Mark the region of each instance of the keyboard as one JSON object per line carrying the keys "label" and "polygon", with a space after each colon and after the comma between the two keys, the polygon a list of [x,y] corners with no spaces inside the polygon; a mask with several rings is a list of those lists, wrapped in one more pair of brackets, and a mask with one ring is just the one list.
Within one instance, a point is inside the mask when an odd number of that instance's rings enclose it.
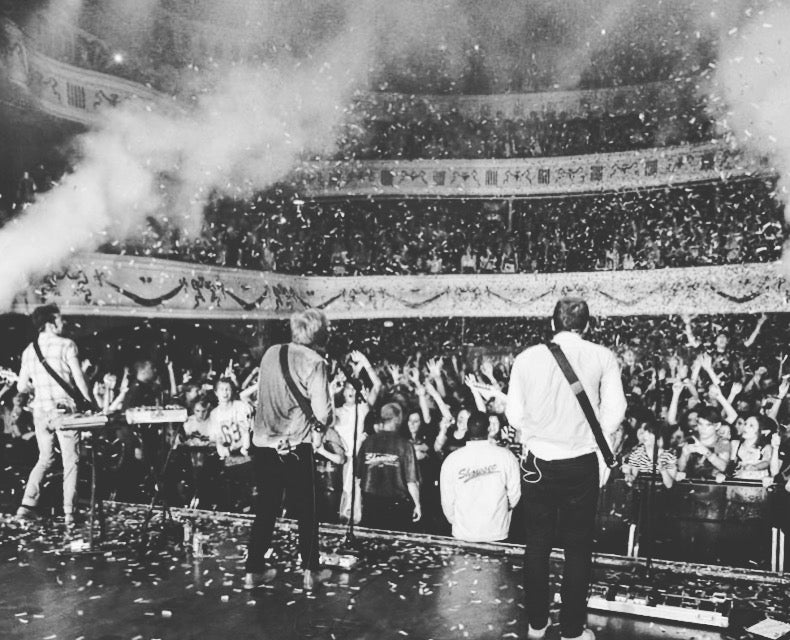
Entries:
{"label": "keyboard", "polygon": [[65,431],[70,430],[90,430],[105,427],[108,423],[108,416],[104,414],[84,414],[76,413],[64,415],[57,428],[57,430]]}
{"label": "keyboard", "polygon": [[187,410],[179,406],[172,405],[165,407],[135,407],[127,409],[125,413],[125,417],[128,424],[152,424],[178,422],[185,422],[187,419]]}

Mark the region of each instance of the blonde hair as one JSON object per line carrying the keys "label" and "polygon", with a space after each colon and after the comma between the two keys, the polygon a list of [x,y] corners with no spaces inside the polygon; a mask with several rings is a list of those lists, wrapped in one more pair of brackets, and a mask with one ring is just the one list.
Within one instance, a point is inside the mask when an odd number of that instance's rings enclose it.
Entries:
{"label": "blonde hair", "polygon": [[290,318],[290,325],[292,337],[292,341],[297,344],[308,346],[316,346],[323,347],[327,343],[329,322],[324,312],[318,309],[305,309],[307,310],[293,313]]}

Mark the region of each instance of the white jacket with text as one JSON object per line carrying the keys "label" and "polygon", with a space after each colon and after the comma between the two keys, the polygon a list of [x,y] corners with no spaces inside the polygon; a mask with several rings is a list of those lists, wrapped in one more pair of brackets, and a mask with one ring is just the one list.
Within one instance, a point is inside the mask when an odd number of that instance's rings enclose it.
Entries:
{"label": "white jacket with text", "polygon": [[440,478],[441,500],[443,510],[452,527],[453,536],[458,539],[474,542],[487,542],[505,540],[508,536],[512,511],[521,496],[520,471],[518,460],[511,451],[484,440],[471,440],[462,448],[450,454],[443,463]]}

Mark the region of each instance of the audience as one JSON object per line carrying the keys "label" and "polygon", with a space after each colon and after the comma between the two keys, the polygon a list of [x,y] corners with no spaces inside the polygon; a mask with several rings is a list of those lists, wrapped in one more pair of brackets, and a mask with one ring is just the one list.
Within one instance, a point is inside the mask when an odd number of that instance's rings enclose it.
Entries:
{"label": "audience", "polygon": [[[339,523],[351,517],[350,482],[343,479],[344,464],[348,470],[356,414],[358,456],[354,519],[366,524],[448,534],[471,540],[507,538],[506,519],[517,500],[510,488],[499,487],[507,501],[496,499],[492,475],[480,481],[491,488],[489,505],[502,505],[496,516],[496,534],[467,517],[466,500],[476,501],[475,486],[461,479],[464,457],[474,453],[476,465],[484,453],[510,461],[520,454],[519,437],[506,421],[504,400],[509,371],[515,354],[550,335],[547,319],[401,320],[388,329],[382,321],[338,321],[328,348],[338,415],[349,414],[337,424],[344,433],[332,430],[315,456],[323,490],[317,499],[323,520]],[[617,352],[630,408],[614,445],[628,483],[654,470],[668,489],[683,481],[759,483],[784,493],[788,485],[785,441],[790,414],[786,400],[790,384],[783,371],[790,330],[784,314],[755,316],[643,317],[597,318],[589,337]],[[249,353],[229,353],[226,369],[215,371],[216,355],[207,355],[183,370],[170,360],[134,356],[137,361],[132,386],[119,366],[89,366],[97,401],[117,407],[141,403],[178,404],[188,407],[190,415],[179,437],[167,483],[173,502],[208,508],[243,510],[250,507],[249,484],[244,473],[245,433],[257,384],[257,372]],[[106,489],[125,499],[144,499],[149,493],[151,460],[161,462],[163,439],[145,439],[113,434],[114,442],[98,448],[104,465],[115,470]],[[16,396],[3,415],[6,464],[22,478],[26,462],[34,459],[23,397]],[[84,350],[92,362],[110,362],[101,353]],[[748,336],[734,341],[727,336]],[[493,527],[494,515],[485,522]]]}
{"label": "audience", "polygon": [[261,198],[263,204],[220,201],[209,206],[201,237],[191,241],[159,223],[150,222],[144,240],[103,246],[104,252],[163,257],[194,262],[307,275],[391,275],[457,273],[522,273],[648,269],[777,261],[780,257],[784,235],[783,207],[772,197],[773,180],[753,180],[723,184],[669,187],[647,192],[619,192],[605,194],[512,200],[342,200],[309,203],[297,211],[287,199]]}

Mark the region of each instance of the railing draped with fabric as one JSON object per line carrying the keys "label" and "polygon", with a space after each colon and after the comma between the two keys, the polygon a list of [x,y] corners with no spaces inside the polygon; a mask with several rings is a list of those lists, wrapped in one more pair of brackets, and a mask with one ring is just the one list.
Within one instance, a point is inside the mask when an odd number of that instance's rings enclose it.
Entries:
{"label": "railing draped with fabric", "polygon": [[577,193],[656,187],[667,185],[719,180],[759,174],[775,175],[776,171],[765,158],[757,158],[737,151],[722,143],[703,144],[616,153],[544,158],[493,160],[422,160],[408,161],[390,160],[340,163],[332,162],[305,164],[296,171],[294,177],[302,192],[313,197],[346,196],[441,196],[464,197],[513,195],[518,196]]}
{"label": "railing draped with fabric", "polygon": [[0,20],[0,24],[10,43],[10,55],[5,55],[5,72],[10,81],[29,96],[39,109],[49,115],[85,125],[95,124],[100,120],[102,109],[113,107],[126,100],[137,99],[171,105],[171,101],[166,96],[135,82],[63,63],[35,51],[26,46],[24,36],[14,24],[7,20]]}
{"label": "railing draped with fabric", "polygon": [[160,259],[96,254],[75,255],[69,266],[43,279],[16,298],[15,310],[28,313],[38,304],[57,302],[67,314],[228,319],[274,319],[287,317],[292,311],[309,307],[323,308],[334,319],[410,318],[421,317],[550,317],[558,295],[581,295],[602,315],[621,316],[698,313],[701,308],[711,314],[773,312],[790,311],[790,289],[781,263],[751,264],[636,271],[510,275],[481,275],[310,277],[197,265]]}

